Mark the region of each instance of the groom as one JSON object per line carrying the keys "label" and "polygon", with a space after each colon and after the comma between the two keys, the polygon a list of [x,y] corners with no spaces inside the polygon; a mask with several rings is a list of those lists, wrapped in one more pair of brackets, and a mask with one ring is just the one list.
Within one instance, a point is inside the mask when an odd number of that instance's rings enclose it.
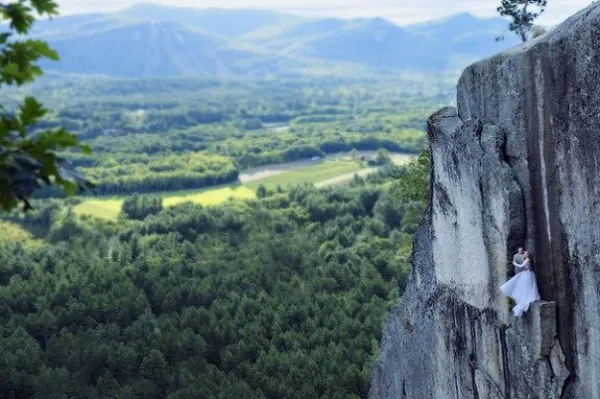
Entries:
{"label": "groom", "polygon": [[522,265],[525,259],[524,254],[524,250],[522,247],[518,248],[518,252],[514,255],[513,259],[514,273],[515,275],[519,273],[524,270],[520,267]]}

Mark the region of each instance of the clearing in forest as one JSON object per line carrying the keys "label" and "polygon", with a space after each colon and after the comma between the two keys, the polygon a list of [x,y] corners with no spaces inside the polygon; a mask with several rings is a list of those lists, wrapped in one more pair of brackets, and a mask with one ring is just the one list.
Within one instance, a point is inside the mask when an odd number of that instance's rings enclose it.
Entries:
{"label": "clearing in forest", "polygon": [[[350,180],[355,174],[364,175],[374,172],[377,168],[363,168],[360,163],[348,160],[329,159],[311,164],[307,162],[296,163],[296,168],[286,167],[285,171],[275,174],[267,174],[260,178],[249,179],[243,184],[237,183],[221,186],[201,189],[148,194],[162,196],[164,206],[171,206],[186,202],[191,202],[203,205],[215,205],[225,202],[231,198],[238,199],[253,199],[256,195],[256,190],[261,184],[270,189],[274,189],[278,186],[301,183],[312,183],[319,187],[344,183]],[[87,215],[100,218],[113,220],[118,217],[124,197],[97,197],[86,199],[75,207],[76,214]],[[395,163],[402,164],[413,158],[409,155],[393,154],[392,159]],[[265,170],[277,168],[277,166],[265,166]]]}
{"label": "clearing in forest", "polygon": [[3,243],[13,243],[17,242],[22,244],[23,246],[32,248],[33,247],[39,247],[45,244],[45,241],[41,240],[37,238],[30,232],[19,225],[15,223],[8,221],[0,220],[0,245]]}

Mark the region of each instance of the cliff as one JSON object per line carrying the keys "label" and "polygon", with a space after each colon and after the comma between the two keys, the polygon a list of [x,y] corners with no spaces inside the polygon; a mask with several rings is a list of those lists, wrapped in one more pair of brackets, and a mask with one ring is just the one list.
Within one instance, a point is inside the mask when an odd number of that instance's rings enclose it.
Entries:
{"label": "cliff", "polygon": [[[412,277],[401,304],[392,313],[385,328],[380,357],[375,366],[370,394],[371,399],[395,398],[434,399],[506,398],[523,399],[581,398],[600,399],[600,173],[600,46],[600,4],[595,3],[547,34],[531,42],[466,68],[458,84],[458,109],[446,108],[431,116],[428,127],[432,158],[431,204],[415,240]],[[523,320],[512,317],[509,303],[498,290],[510,271],[509,260],[520,244],[532,250],[543,302],[536,303]]]}

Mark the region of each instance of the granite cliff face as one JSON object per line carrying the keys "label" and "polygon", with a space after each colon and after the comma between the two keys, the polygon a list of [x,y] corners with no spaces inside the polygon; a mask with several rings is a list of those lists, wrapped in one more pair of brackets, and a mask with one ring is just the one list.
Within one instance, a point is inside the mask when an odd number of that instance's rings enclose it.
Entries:
{"label": "granite cliff face", "polygon": [[[380,359],[375,363],[370,398],[459,399],[600,398],[600,172],[600,6],[597,2],[539,39],[471,66],[463,73],[458,86],[458,109],[446,108],[431,116],[428,129],[433,162],[431,203],[415,241],[412,278],[402,301],[389,318],[382,342]],[[521,244],[534,251],[535,270],[544,302],[536,303],[524,319],[515,319],[510,313],[510,305],[497,288],[507,279],[510,257]]]}

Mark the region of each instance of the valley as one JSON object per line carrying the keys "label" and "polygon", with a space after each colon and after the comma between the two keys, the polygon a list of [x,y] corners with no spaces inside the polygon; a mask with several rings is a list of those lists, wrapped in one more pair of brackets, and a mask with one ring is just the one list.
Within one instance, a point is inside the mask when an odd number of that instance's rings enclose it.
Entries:
{"label": "valley", "polygon": [[[15,109],[22,94],[35,95],[52,111],[35,129],[66,127],[92,148],[93,153],[64,152],[78,170],[96,185],[94,189],[72,198],[49,186],[37,192],[28,213],[15,212],[0,217],[0,303],[0,322],[16,326],[0,342],[3,355],[18,359],[15,367],[33,383],[23,386],[14,378],[0,389],[0,397],[10,392],[20,397],[47,396],[48,391],[62,396],[172,398],[207,397],[359,398],[366,395],[383,321],[389,309],[401,296],[408,278],[412,239],[426,205],[429,170],[423,121],[432,110],[448,102],[454,89],[444,80],[426,81],[410,76],[383,79],[378,77],[277,79],[147,78],[128,79],[50,74],[22,90],[7,90],[7,107]],[[11,348],[26,347],[36,366],[28,368]],[[42,304],[46,310],[26,310],[20,298]],[[106,355],[124,366],[113,370]],[[59,354],[51,364],[45,356],[52,351]],[[156,371],[139,373],[153,363]],[[66,353],[76,354],[78,360],[68,361]]]}
{"label": "valley", "polygon": [[[454,101],[453,60],[471,57],[444,43],[457,20],[432,21],[428,26],[399,27],[385,19],[310,19],[259,10],[193,10],[142,4],[120,12],[76,15],[35,23],[31,36],[47,40],[60,54],[61,62],[42,61],[46,75],[21,87],[2,86],[0,116],[8,120],[17,115],[30,122],[22,135],[36,139],[50,135],[62,143],[85,142],[81,150],[52,150],[69,182],[87,179],[94,186],[72,197],[52,184],[33,191],[28,212],[17,209],[0,214],[0,342],[0,398],[230,398],[366,398],[386,315],[403,294],[409,277],[413,239],[428,201],[430,162],[424,122],[431,112]],[[491,36],[500,26],[465,15],[459,21],[472,35]],[[26,96],[34,97],[49,110],[42,119],[40,107],[23,111]]]}
{"label": "valley", "polygon": [[[542,25],[569,9],[565,2],[508,0],[459,4],[438,1],[371,4],[367,1],[285,3],[255,0],[256,10],[234,0],[219,8],[199,8],[121,1],[3,0],[0,13],[0,399],[183,399],[598,398],[598,324],[598,231],[600,142],[597,138],[600,6],[597,1],[558,26]],[[519,246],[527,249],[522,264],[510,263]],[[60,16],[64,8],[82,13]]]}
{"label": "valley", "polygon": [[[105,197],[198,190],[204,190],[216,186],[243,184],[260,177],[266,179],[265,184],[287,184],[295,181],[316,183],[358,171],[360,166],[341,163],[332,168],[322,168],[309,181],[301,175],[288,174],[281,180],[274,176],[290,169],[313,164],[312,159],[325,160],[341,152],[370,157],[381,148],[393,153],[417,154],[424,148],[423,117],[436,106],[443,103],[452,91],[443,81],[433,85],[399,78],[393,86],[381,79],[315,79],[270,81],[190,79],[186,78],[138,80],[74,78],[52,75],[29,88],[30,93],[39,95],[44,103],[55,105],[53,112],[40,127],[66,126],[92,147],[94,154],[90,157],[75,153],[70,155],[73,164],[97,186],[93,194]],[[58,193],[47,190],[38,194],[44,198]]]}

